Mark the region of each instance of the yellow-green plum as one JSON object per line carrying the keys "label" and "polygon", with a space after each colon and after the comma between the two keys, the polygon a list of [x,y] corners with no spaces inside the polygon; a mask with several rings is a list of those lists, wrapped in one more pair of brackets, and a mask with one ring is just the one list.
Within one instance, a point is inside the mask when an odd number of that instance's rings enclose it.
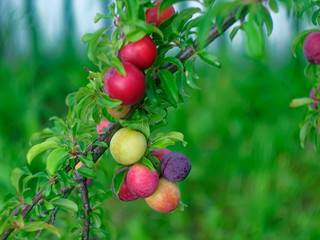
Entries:
{"label": "yellow-green plum", "polygon": [[140,160],[143,156],[146,150],[147,146],[147,142],[145,136],[141,133],[137,131],[126,128],[122,128],[115,133],[110,142],[110,150],[112,157],[113,155],[114,160],[121,164],[126,165],[130,165]]}
{"label": "yellow-green plum", "polygon": [[164,178],[160,178],[158,186],[155,192],[150,196],[146,198],[145,197],[146,202],[150,207],[156,211],[163,213],[167,213],[172,211],[176,209],[179,205],[181,199],[181,195],[180,190],[178,186],[175,182],[172,182]]}

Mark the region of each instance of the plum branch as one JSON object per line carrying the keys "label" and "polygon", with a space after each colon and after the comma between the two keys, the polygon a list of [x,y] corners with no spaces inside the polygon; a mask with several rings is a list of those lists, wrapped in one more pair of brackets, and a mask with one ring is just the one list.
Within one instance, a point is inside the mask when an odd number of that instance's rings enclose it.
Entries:
{"label": "plum branch", "polygon": [[87,240],[89,239],[90,221],[90,212],[91,212],[87,186],[87,178],[80,175],[80,174],[76,174],[79,179],[76,180],[80,183],[80,189],[82,202],[83,212],[83,233],[82,238],[83,240]]}
{"label": "plum branch", "polygon": [[[112,137],[121,127],[121,123],[113,123],[108,126],[108,130],[102,134],[87,147],[83,155],[87,155],[91,151],[93,161],[95,164],[98,160],[104,153],[108,148],[94,144],[97,142],[104,142],[109,145]],[[88,192],[87,187],[85,181],[86,178],[84,178],[76,182],[80,183],[81,196],[83,203],[83,219],[84,223],[83,230],[83,239],[89,239],[89,235],[90,221],[89,222],[90,205],[88,197]],[[220,32],[217,25],[215,23],[212,27],[208,35],[206,46],[211,43],[220,36],[230,27],[239,20],[236,16],[239,9],[237,6],[224,20]],[[42,199],[44,190],[41,190],[32,200],[32,204],[30,205],[27,204],[22,207],[22,211],[20,214],[24,219],[34,206]],[[194,55],[196,50],[198,47],[196,43],[191,47],[187,47],[175,57],[182,62]],[[142,104],[142,101],[132,106],[129,112],[123,119],[129,119],[133,114]],[[173,73],[178,70],[177,66],[171,63],[162,66],[161,69],[166,69]],[[12,227],[5,232],[1,237],[0,240],[6,240],[9,236],[16,228]],[[55,217],[59,209],[55,207],[49,219],[49,223],[53,224],[55,220]],[[247,9],[245,6],[241,11],[240,17],[244,18],[247,13]],[[76,186],[71,186],[68,194],[63,196],[69,197],[69,195]],[[159,85],[159,76],[155,72],[154,78]],[[66,173],[73,169],[69,164],[65,169]],[[75,157],[75,165],[79,162],[79,157]],[[18,214],[20,208],[13,211],[13,214]]]}

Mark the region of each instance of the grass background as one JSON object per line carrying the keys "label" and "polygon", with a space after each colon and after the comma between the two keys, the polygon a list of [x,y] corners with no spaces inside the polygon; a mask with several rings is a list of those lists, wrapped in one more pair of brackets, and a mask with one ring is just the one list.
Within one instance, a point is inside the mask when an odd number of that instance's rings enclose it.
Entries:
{"label": "grass background", "polygon": [[[191,97],[188,103],[169,112],[168,125],[163,131],[182,131],[188,144],[186,149],[179,144],[171,149],[185,153],[192,161],[192,170],[186,181],[179,183],[182,193],[182,200],[189,206],[185,210],[167,214],[160,214],[150,209],[142,199],[131,203],[125,203],[110,199],[105,202],[106,211],[104,215],[110,239],[163,239],[172,240],[203,239],[320,239],[320,217],[319,206],[320,188],[318,183],[320,166],[318,152],[308,144],[305,150],[301,148],[299,142],[299,124],[303,119],[307,108],[293,109],[288,108],[290,100],[296,97],[307,96],[313,83],[305,78],[303,73],[306,62],[301,55],[301,49],[296,60],[290,53],[291,41],[278,55],[271,46],[267,46],[265,57],[260,60],[249,58],[243,46],[237,51],[232,51],[226,36],[215,43],[215,52],[224,67],[220,70],[200,62],[196,66],[196,71],[200,78],[198,82],[201,90],[196,91],[187,90]],[[29,141],[31,134],[49,125],[48,119],[54,115],[62,117],[68,112],[63,100],[66,95],[87,83],[84,66],[92,67],[85,55],[86,46],[79,46],[79,40],[67,32],[63,33],[58,45],[52,48],[44,42],[35,20],[36,11],[28,11],[28,7],[33,6],[34,2],[28,0],[24,6],[26,10],[25,20],[29,20],[25,28],[28,38],[25,51],[16,52],[16,36],[10,30],[21,23],[17,21],[0,21],[1,32],[0,71],[0,199],[8,192],[15,192],[10,183],[10,173],[13,168],[26,166],[26,153],[29,148]],[[99,174],[110,174],[112,163],[110,159],[103,157],[101,167],[108,170],[98,170]],[[107,188],[109,183],[98,180],[91,188]],[[58,221],[57,225],[66,234],[69,229],[63,229],[63,224]],[[62,211],[60,216],[68,216]],[[1,11],[5,11],[2,3]],[[32,170],[37,171],[37,165]]]}

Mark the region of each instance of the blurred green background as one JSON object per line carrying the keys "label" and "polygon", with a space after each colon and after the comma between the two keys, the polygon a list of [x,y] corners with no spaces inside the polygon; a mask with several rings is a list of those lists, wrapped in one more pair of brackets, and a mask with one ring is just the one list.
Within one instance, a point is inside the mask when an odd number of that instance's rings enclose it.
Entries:
{"label": "blurred green background", "polygon": [[[293,58],[290,49],[293,36],[304,27],[299,21],[286,21],[290,35],[285,37],[277,35],[266,47],[266,56],[260,60],[249,58],[241,37],[233,44],[229,40],[227,34],[214,43],[212,50],[219,58],[223,66],[220,70],[200,62],[196,63],[196,70],[201,79],[197,82],[202,90],[196,91],[187,90],[191,97],[188,103],[169,113],[167,131],[182,131],[188,144],[186,149],[179,144],[171,149],[185,153],[192,161],[192,170],[188,178],[179,184],[182,192],[182,201],[189,206],[185,210],[167,214],[160,214],[150,209],[142,199],[128,204],[111,199],[105,202],[106,209],[105,217],[111,239],[155,239],[179,240],[196,239],[320,239],[320,187],[318,183],[320,171],[318,152],[309,144],[302,150],[299,141],[299,124],[305,116],[307,108],[293,109],[288,108],[290,99],[307,96],[313,83],[305,78],[303,73],[306,63],[299,48],[298,58]],[[76,90],[87,82],[84,66],[95,69],[86,59],[86,46],[80,45],[80,37],[77,28],[84,22],[75,17],[76,5],[89,4],[84,1],[59,1],[60,8],[56,9],[58,36],[48,41],[47,30],[39,15],[47,15],[36,7],[39,0],[10,1],[0,1],[0,190],[0,201],[6,192],[15,192],[10,183],[10,172],[13,168],[26,166],[26,153],[30,146],[29,141],[31,134],[51,125],[48,118],[55,115],[61,117],[65,116],[67,111],[64,101],[67,94]],[[84,19],[90,19],[89,26],[95,27],[92,21],[94,14],[83,15]],[[104,12],[107,1],[99,1],[100,12]],[[103,168],[114,165],[104,158]],[[275,26],[283,27],[283,19],[275,22]],[[99,182],[94,185],[103,187],[103,183]],[[48,14],[53,8],[47,8]]]}

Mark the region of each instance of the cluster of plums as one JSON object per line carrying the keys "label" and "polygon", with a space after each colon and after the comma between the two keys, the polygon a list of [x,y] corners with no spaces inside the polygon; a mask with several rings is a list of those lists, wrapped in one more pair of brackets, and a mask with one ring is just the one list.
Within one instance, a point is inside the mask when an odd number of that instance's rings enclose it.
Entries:
{"label": "cluster of plums", "polygon": [[[158,173],[156,169],[145,165],[140,161],[146,153],[147,149],[147,141],[144,135],[137,131],[127,128],[120,128],[113,136],[110,142],[110,151],[115,161],[125,166],[117,171],[113,178],[111,186],[113,193],[118,200],[125,201],[132,201],[140,198],[144,198],[149,206],[153,209],[159,212],[170,212],[178,207],[181,199],[179,187],[176,182],[184,180],[188,175],[191,168],[191,164],[188,158],[181,153],[171,152],[167,149],[153,149],[152,154],[161,162],[161,171]],[[115,108],[107,108],[109,114],[117,118],[122,118],[129,112],[130,106],[139,102],[145,96],[146,86],[145,77],[143,71],[151,67],[157,58],[157,48],[154,41],[147,35],[135,42],[129,42],[120,49],[118,54],[124,68],[126,74],[122,75],[113,67],[106,72],[104,84],[104,91],[110,98],[117,99],[122,101],[122,105]],[[170,6],[159,14],[159,5],[162,1],[156,1],[152,3],[156,6],[149,9],[145,12],[146,23],[159,25],[175,13],[173,6]],[[101,135],[108,126],[108,120],[101,121],[97,128],[98,133]],[[116,176],[123,173],[123,181],[116,193],[114,185]]]}
{"label": "cluster of plums", "polygon": [[[140,198],[144,198],[149,206],[153,209],[159,212],[170,212],[176,209],[179,205],[181,196],[179,188],[176,183],[185,179],[188,175],[191,169],[191,164],[188,158],[183,154],[176,152],[171,152],[167,149],[153,149],[152,154],[161,162],[161,171],[159,174],[155,169],[151,169],[140,162],[147,149],[147,142],[145,136],[140,132],[126,128],[122,128],[115,133],[110,142],[110,151],[115,161],[125,166],[115,173],[111,187],[116,198],[122,201],[132,201]],[[117,194],[114,190],[114,180],[117,174],[122,172],[125,172],[124,178]]]}
{"label": "cluster of plums", "polygon": [[[112,116],[116,112],[124,112],[120,114],[120,118],[126,115],[130,108],[130,106],[140,101],[145,96],[146,86],[145,77],[143,71],[152,66],[156,59],[157,55],[157,48],[153,40],[147,35],[135,42],[130,42],[120,49],[118,54],[124,68],[126,74],[122,75],[113,67],[105,74],[104,91],[108,94],[110,98],[117,99],[122,101],[122,106],[115,110],[113,109],[107,109]],[[158,13],[160,1],[156,1],[153,3],[156,7],[148,9],[145,14],[147,23],[155,23],[157,26],[167,19],[175,13],[173,6],[170,6],[160,13]]]}

